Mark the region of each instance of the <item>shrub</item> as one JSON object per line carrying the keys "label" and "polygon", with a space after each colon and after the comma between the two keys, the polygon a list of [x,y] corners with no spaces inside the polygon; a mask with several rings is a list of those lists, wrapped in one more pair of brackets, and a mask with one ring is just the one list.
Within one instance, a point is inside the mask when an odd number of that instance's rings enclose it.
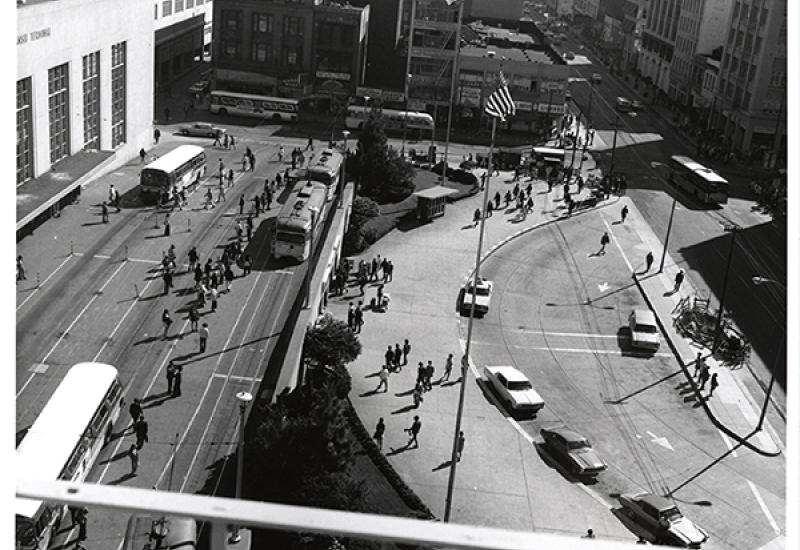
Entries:
{"label": "shrub", "polygon": [[344,251],[345,255],[351,255],[359,253],[365,249],[368,245],[361,232],[361,228],[357,227],[355,224],[351,224],[344,236],[343,243]]}
{"label": "shrub", "polygon": [[380,214],[380,207],[375,201],[367,197],[360,196],[356,196],[353,202],[351,221],[351,225],[355,225],[357,228],[361,228],[369,220],[376,217]]}

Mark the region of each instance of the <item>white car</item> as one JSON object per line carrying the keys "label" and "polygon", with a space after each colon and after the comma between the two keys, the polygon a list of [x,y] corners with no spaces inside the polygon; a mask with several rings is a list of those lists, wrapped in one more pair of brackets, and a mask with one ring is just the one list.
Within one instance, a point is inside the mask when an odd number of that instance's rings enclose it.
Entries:
{"label": "white car", "polygon": [[664,497],[649,493],[644,492],[633,494],[623,494],[618,497],[623,512],[627,517],[646,530],[650,541],[656,544],[664,544],[692,548],[698,548],[708,540],[708,534],[702,529],[684,516],[672,501]]}
{"label": "white car", "polygon": [[[488,312],[494,282],[480,278],[479,277],[475,293],[475,316],[481,316]],[[473,287],[473,282],[471,278],[464,287],[463,296],[460,309],[462,315],[468,315],[472,307]]]}
{"label": "white car", "polygon": [[205,137],[214,138],[219,131],[220,135],[227,133],[225,129],[217,127],[211,124],[198,122],[187,125],[182,125],[179,129],[179,131],[182,135],[189,136]]}
{"label": "white car", "polygon": [[652,311],[643,309],[638,309],[631,312],[629,316],[629,326],[631,334],[631,342],[633,347],[653,351],[659,350],[660,344],[660,336],[655,317]]}
{"label": "white car", "polygon": [[535,413],[544,407],[544,402],[540,395],[536,392],[528,378],[519,370],[511,366],[484,366],[484,377],[496,390],[509,412],[520,411]]}

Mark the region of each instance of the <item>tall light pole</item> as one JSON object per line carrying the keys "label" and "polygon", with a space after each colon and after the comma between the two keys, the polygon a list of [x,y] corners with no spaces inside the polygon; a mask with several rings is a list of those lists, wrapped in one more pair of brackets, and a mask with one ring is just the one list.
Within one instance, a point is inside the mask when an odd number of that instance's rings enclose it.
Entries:
{"label": "tall light pole", "polygon": [[[770,381],[767,388],[764,401],[757,426],[754,431],[760,431],[763,427],[767,409],[776,378],[776,374],[780,363],[780,359],[784,351],[784,347],[786,339],[786,332],[784,329],[781,342],[777,348],[771,374]],[[764,284],[774,284],[783,289],[784,293],[787,291],[786,286],[776,280],[760,276],[754,276],[751,281],[757,286]]]}
{"label": "tall light pole", "polygon": [[454,100],[456,83],[458,76],[461,33],[462,29],[462,22],[464,6],[465,1],[463,0],[459,3],[458,18],[458,24],[456,34],[456,41],[452,68],[450,93],[449,96],[447,125],[444,158],[442,173],[442,182],[446,181],[446,175],[450,137],[452,122],[452,109]]}
{"label": "tall light pole", "polygon": [[405,112],[403,118],[403,131],[402,136],[401,155],[405,160],[405,149],[407,134],[407,123],[409,108],[409,83],[412,77],[411,73],[407,73],[405,82],[404,91],[404,108]]}
{"label": "tall light pole", "polygon": [[342,180],[341,182],[340,189],[338,207],[341,208],[343,207],[343,202],[344,190],[347,182],[346,179],[346,166],[348,155],[347,140],[350,134],[350,131],[345,129],[342,133],[344,139],[343,148],[343,153],[342,172],[341,176]]}
{"label": "tall light pole", "polygon": [[411,3],[409,30],[407,41],[407,54],[404,83],[404,97],[406,114],[403,119],[403,134],[401,152],[404,158],[405,151],[408,105],[409,85],[411,74],[411,65],[415,23],[416,15],[416,8],[417,0],[412,0]]}
{"label": "tall light pole", "polygon": [[677,188],[673,192],[673,198],[667,230],[662,252],[659,270],[658,273],[663,273],[664,266],[666,254],[667,254],[669,239],[673,222],[674,214],[676,206],[677,198]]}
{"label": "tall light pole", "polygon": [[[239,404],[240,415],[239,426],[239,435],[236,478],[236,491],[235,498],[241,499],[243,470],[244,436],[246,413],[247,407],[254,397],[246,391],[242,391],[235,394]],[[242,541],[239,525],[234,525],[228,543],[233,544],[237,544]]]}
{"label": "tall light pole", "polygon": [[316,217],[319,211],[317,208],[310,207],[309,210],[311,214],[311,224],[309,238],[309,248],[308,263],[305,280],[305,308],[310,307],[310,298],[312,274],[314,266],[313,257],[314,259],[314,237],[316,221]]}
{"label": "tall light pole", "polygon": [[609,185],[612,185],[612,181],[614,169],[614,162],[616,146],[618,130],[619,115],[615,115],[614,126],[614,130],[612,148],[610,161],[610,165],[608,174],[609,180]]}

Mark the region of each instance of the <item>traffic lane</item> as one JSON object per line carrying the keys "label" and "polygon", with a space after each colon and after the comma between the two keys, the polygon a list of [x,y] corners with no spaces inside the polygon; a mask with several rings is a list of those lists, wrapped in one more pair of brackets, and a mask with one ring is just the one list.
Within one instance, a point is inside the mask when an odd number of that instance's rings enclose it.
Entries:
{"label": "traffic lane", "polygon": [[[533,425],[534,429],[553,421],[564,421],[581,431],[582,422],[587,422],[586,433],[595,440],[596,447],[608,453],[619,477],[611,472],[600,483],[606,483],[606,494],[646,487],[677,491],[675,495],[683,500],[712,500],[716,509],[728,502],[742,502],[749,488],[725,463],[714,467],[699,479],[682,486],[693,472],[701,471],[727,452],[725,442],[689,402],[683,402],[687,392],[674,359],[658,357],[645,361],[637,357],[620,357],[614,353],[597,353],[614,348],[600,343],[590,353],[533,351],[525,349],[527,334],[517,330],[500,330],[500,334],[491,334],[492,326],[488,317],[477,326],[475,352],[476,364],[516,364],[529,372],[534,384],[548,403]],[[547,315],[555,310],[526,303],[527,293],[511,293],[508,303],[530,321],[538,313],[543,326],[549,327]],[[501,273],[517,269],[495,265],[496,257],[485,263],[484,275],[495,278],[495,291],[503,302],[492,305],[505,316],[509,308],[504,307],[507,289],[501,278]],[[545,270],[541,264],[532,265],[532,279],[537,278],[541,287],[543,275],[555,270],[552,278],[557,281],[564,278],[563,271],[552,265],[552,251],[542,252],[546,247],[526,245],[519,250],[535,250],[550,261]],[[753,505],[750,515],[742,515],[741,520],[756,529],[758,541],[770,535],[763,528],[764,520],[750,493],[748,503]],[[565,318],[573,320],[573,331],[581,330],[581,312],[568,311],[555,319],[555,325],[563,331]],[[716,527],[714,517],[703,517],[703,523],[725,538],[729,523]],[[518,327],[518,318],[502,321],[502,327]],[[742,513],[730,509],[724,513],[736,516]],[[620,468],[619,463],[626,460],[633,465]],[[580,336],[580,345],[586,345],[586,337]],[[727,490],[733,480],[737,482],[733,490]],[[490,335],[483,335],[487,324]],[[525,281],[522,287],[530,288],[529,282]],[[483,342],[492,343],[485,348]]]}

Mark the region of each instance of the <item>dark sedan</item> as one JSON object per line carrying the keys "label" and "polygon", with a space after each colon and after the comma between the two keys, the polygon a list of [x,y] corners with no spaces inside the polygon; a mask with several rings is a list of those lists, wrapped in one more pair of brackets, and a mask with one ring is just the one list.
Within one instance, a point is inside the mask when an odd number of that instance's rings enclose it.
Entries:
{"label": "dark sedan", "polygon": [[540,432],[546,449],[566,463],[572,473],[579,476],[594,477],[607,469],[607,464],[595,451],[586,437],[565,427],[543,428]]}

